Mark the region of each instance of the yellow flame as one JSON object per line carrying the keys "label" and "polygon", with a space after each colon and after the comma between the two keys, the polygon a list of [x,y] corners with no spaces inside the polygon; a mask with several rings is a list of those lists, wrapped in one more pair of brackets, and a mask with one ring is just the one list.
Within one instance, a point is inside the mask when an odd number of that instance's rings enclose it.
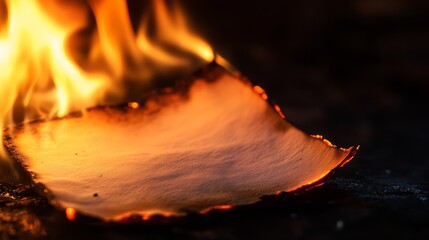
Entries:
{"label": "yellow flame", "polygon": [[[212,48],[204,41],[190,32],[181,9],[176,5],[170,6],[160,0],[153,0],[150,11],[144,15],[136,33],[133,29],[126,0],[96,0],[80,1],[4,0],[4,4],[0,3],[0,130],[10,124],[30,119],[60,117],[74,111],[78,111],[94,105],[106,103],[112,99],[124,101],[126,81],[130,79],[139,81],[142,86],[147,86],[156,74],[155,70],[170,66],[189,67],[189,55],[208,62],[214,59]],[[149,32],[149,27],[152,20],[156,33],[152,36]],[[167,50],[172,47],[180,50],[181,54]],[[4,152],[0,150],[0,156]]]}
{"label": "yellow flame", "polygon": [[199,56],[203,59],[207,61],[212,61],[214,57],[213,51],[210,47],[205,41],[198,37],[194,35],[190,35],[188,28],[186,24],[185,18],[180,9],[177,5],[173,5],[173,14],[171,15],[168,14],[169,12],[164,1],[153,1],[154,5],[156,23],[158,24],[159,35],[161,39],[173,45],[180,47],[180,48],[193,53]]}

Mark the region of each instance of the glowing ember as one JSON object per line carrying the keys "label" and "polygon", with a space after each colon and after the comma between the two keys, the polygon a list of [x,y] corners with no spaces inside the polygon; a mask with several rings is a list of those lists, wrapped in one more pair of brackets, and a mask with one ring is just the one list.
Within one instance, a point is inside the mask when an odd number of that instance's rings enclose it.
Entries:
{"label": "glowing ember", "polygon": [[136,109],[139,107],[139,103],[135,102],[129,102],[128,105],[129,108]]}
{"label": "glowing ember", "polygon": [[262,87],[258,86],[254,86],[255,93],[256,91],[260,96],[261,94],[261,97],[265,100],[269,99],[268,98],[268,95],[266,94],[264,89]]}
{"label": "glowing ember", "polygon": [[213,210],[228,210],[233,208],[233,206],[231,205],[218,205],[220,206],[216,206],[205,209],[200,211],[201,214],[205,214]]}
{"label": "glowing ember", "polygon": [[97,108],[89,111],[82,116],[29,124],[24,125],[9,134],[10,141],[7,146],[14,155],[28,170],[36,174],[36,180],[44,184],[54,195],[63,207],[76,209],[85,213],[107,219],[120,219],[133,213],[140,213],[145,216],[156,214],[183,214],[188,211],[204,212],[217,206],[230,206],[256,202],[263,195],[274,194],[278,191],[290,191],[318,181],[339,165],[354,156],[355,148],[344,150],[333,147],[322,140],[308,136],[284,121],[275,110],[265,102],[249,83],[217,68],[208,74],[210,81],[203,79],[196,80],[187,91],[154,96],[136,108]]}
{"label": "glowing ember", "polygon": [[66,208],[65,212],[66,214],[67,219],[71,221],[72,221],[76,219],[76,210],[72,208]]}

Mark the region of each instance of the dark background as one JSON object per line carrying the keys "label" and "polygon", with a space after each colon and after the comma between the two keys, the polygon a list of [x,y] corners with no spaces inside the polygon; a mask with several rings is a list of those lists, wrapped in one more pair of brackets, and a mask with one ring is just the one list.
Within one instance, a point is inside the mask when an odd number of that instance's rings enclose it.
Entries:
{"label": "dark background", "polygon": [[[289,121],[309,134],[321,134],[339,146],[362,145],[354,160],[338,171],[325,185],[307,192],[265,198],[258,204],[236,208],[230,211],[214,212],[208,215],[166,220],[161,218],[148,223],[122,224],[106,224],[82,217],[72,224],[64,220],[63,213],[43,204],[43,199],[27,208],[48,235],[57,238],[89,238],[120,239],[124,238],[171,239],[187,238],[194,239],[372,239],[379,238],[402,239],[427,239],[429,235],[429,220],[428,185],[429,161],[426,147],[429,142],[429,130],[426,101],[429,91],[429,1],[405,0],[315,0],[283,1],[273,0],[257,1],[187,0],[181,2],[195,30],[208,40],[214,48],[253,82],[262,86],[281,107]],[[22,196],[33,196],[25,186],[4,185]],[[130,1],[131,11],[137,11],[138,1]],[[0,212],[0,225],[5,222]]]}
{"label": "dark background", "polygon": [[240,71],[254,82],[263,86],[267,91],[282,107],[289,121],[310,134],[322,134],[340,146],[362,145],[362,149],[352,167],[361,170],[367,168],[378,171],[390,170],[395,176],[418,182],[424,180],[425,173],[429,168],[429,163],[424,143],[429,143],[429,127],[425,104],[425,98],[429,92],[429,2],[412,0],[360,0],[350,1],[338,0],[320,1],[314,0],[292,1],[232,1],[227,4],[223,1],[208,0],[204,1],[185,1],[185,7],[198,29],[213,45],[216,50],[232,62]]}
{"label": "dark background", "polygon": [[[228,59],[245,75],[266,89],[270,97],[274,98],[282,108],[288,120],[309,134],[322,134],[338,146],[361,145],[361,149],[353,160],[322,187],[300,200],[312,202],[289,206],[287,211],[278,213],[274,211],[261,217],[253,216],[242,224],[249,234],[234,231],[240,228],[234,225],[227,227],[233,238],[253,237],[260,238],[281,238],[328,239],[334,237],[349,239],[388,237],[394,239],[429,238],[429,217],[428,188],[429,160],[426,147],[429,142],[429,119],[425,101],[429,92],[429,2],[413,0],[358,0],[248,1],[185,1],[185,6],[199,29],[220,53]],[[278,205],[288,205],[287,201]]]}

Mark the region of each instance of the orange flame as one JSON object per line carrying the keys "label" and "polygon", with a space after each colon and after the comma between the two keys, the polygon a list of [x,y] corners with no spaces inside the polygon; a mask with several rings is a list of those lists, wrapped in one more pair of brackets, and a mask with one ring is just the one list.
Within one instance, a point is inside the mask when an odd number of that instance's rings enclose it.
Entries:
{"label": "orange flame", "polygon": [[[190,55],[204,62],[212,61],[214,57],[211,47],[202,39],[190,33],[183,14],[177,5],[170,6],[161,0],[153,0],[150,12],[145,14],[136,32],[134,32],[128,12],[127,0],[114,0],[63,1],[57,0],[47,1],[5,0],[4,4],[0,2],[0,130],[9,124],[39,118],[61,117],[73,111],[79,111],[91,106],[124,100],[126,81],[137,80],[140,85],[148,87],[151,81],[161,68],[165,72],[167,67],[191,67]],[[155,25],[155,33],[151,35],[148,28]],[[169,51],[172,47],[180,51]],[[137,106],[132,104],[132,108]],[[0,155],[4,153],[0,150]]]}

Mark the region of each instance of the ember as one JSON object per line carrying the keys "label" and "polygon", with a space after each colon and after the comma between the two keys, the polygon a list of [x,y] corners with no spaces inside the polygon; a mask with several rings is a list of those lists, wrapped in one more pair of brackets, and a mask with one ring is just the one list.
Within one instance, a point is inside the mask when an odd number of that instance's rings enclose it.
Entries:
{"label": "ember", "polygon": [[71,221],[72,221],[76,219],[76,210],[72,208],[66,208],[65,212],[66,214],[67,219]]}

